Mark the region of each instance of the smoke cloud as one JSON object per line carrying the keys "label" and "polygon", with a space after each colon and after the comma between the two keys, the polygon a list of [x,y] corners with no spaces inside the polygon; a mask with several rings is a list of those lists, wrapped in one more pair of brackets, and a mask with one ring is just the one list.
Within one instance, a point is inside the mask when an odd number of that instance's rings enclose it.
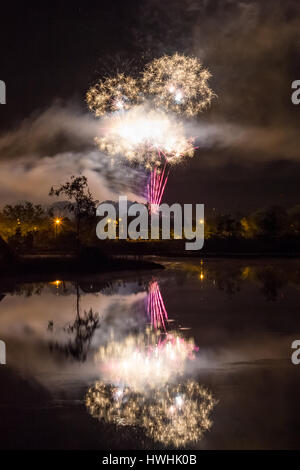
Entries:
{"label": "smoke cloud", "polygon": [[71,104],[64,105],[56,103],[46,110],[35,114],[25,120],[14,130],[5,133],[0,136],[0,196],[2,203],[14,202],[18,200],[30,200],[34,202],[49,202],[48,193],[51,186],[60,184],[72,175],[82,174],[87,176],[90,188],[94,197],[99,200],[116,199],[120,192],[132,200],[142,200],[139,194],[141,185],[145,176],[142,172],[127,165],[120,159],[112,164],[110,158],[98,151],[94,142],[94,138],[99,132],[100,123]]}

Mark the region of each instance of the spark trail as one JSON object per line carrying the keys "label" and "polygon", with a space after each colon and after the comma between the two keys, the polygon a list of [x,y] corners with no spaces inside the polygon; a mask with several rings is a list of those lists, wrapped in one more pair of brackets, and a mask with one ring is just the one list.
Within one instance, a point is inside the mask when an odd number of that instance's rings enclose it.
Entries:
{"label": "spark trail", "polygon": [[164,303],[160,290],[159,285],[157,281],[151,281],[149,284],[149,292],[147,298],[147,316],[150,321],[152,326],[156,329],[162,326],[166,332],[166,323],[168,320],[168,315]]}

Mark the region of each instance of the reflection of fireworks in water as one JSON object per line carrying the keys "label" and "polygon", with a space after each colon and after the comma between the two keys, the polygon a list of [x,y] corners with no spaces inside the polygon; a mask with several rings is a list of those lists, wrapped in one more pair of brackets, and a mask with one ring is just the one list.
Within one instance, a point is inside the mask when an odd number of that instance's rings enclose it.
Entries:
{"label": "reflection of fireworks in water", "polygon": [[98,354],[96,356],[96,361],[100,363],[100,367],[103,378],[106,382],[122,385],[130,386],[132,390],[139,391],[148,388],[160,386],[170,381],[183,374],[186,366],[187,362],[195,358],[194,354],[198,349],[195,345],[193,340],[186,340],[176,332],[172,332],[165,335],[163,340],[158,331],[154,332],[147,328],[145,334],[140,334],[136,336],[130,335],[122,341],[112,341],[105,347],[100,347]]}
{"label": "reflection of fireworks in water", "polygon": [[155,329],[160,327],[162,325],[165,331],[166,327],[165,322],[168,321],[168,315],[164,303],[160,290],[159,285],[157,281],[151,281],[149,284],[149,289],[147,299],[147,315],[150,320],[151,324]]}
{"label": "reflection of fireworks in water", "polygon": [[211,75],[202,65],[198,58],[188,57],[177,53],[172,56],[165,56],[154,60],[146,66],[142,79],[143,89],[144,93],[153,97],[154,102],[156,106],[178,113],[183,113],[189,116],[193,116],[204,110],[208,106],[215,95],[208,85],[208,80]]}
{"label": "reflection of fireworks in water", "polygon": [[216,403],[210,392],[192,380],[185,384],[172,385],[168,384],[163,389],[159,389],[155,391],[146,412],[143,416],[143,424],[148,435],[156,441],[160,441],[165,445],[183,446],[191,442],[198,442],[203,436],[203,434],[211,428],[212,422],[209,418],[211,411]]}
{"label": "reflection of fireworks in water", "polygon": [[107,385],[101,382],[96,382],[93,387],[90,388],[86,396],[86,405],[91,415],[95,418],[101,419],[108,423],[112,423],[117,425],[134,426],[139,424],[140,417],[144,399],[143,399],[142,395],[132,393],[128,387],[122,388]]}
{"label": "reflection of fireworks in water", "polygon": [[97,117],[101,116],[107,113],[128,109],[142,99],[139,91],[139,87],[137,81],[131,77],[119,74],[113,78],[107,78],[102,81],[100,81],[89,89],[86,95],[86,100],[90,111],[94,112]]}
{"label": "reflection of fireworks in water", "polygon": [[117,388],[98,382],[89,390],[86,396],[86,405],[91,415],[95,418],[119,425],[140,426],[144,428],[146,434],[154,440],[161,442],[166,446],[184,446],[189,443],[199,441],[212,426],[212,422],[209,417],[212,410],[216,403],[210,392],[192,380],[186,384],[170,385],[157,389],[149,395],[134,393],[128,388]]}

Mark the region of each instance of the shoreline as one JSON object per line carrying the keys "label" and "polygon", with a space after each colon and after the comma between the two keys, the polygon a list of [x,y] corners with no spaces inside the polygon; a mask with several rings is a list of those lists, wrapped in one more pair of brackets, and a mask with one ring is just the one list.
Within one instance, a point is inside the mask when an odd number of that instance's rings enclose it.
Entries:
{"label": "shoreline", "polygon": [[10,281],[8,279],[17,280],[18,278],[28,281],[35,279],[44,280],[63,278],[66,280],[73,280],[80,276],[115,273],[117,272],[132,271],[138,272],[164,269],[164,266],[151,260],[139,259],[127,259],[124,257],[121,259],[101,257],[80,257],[73,255],[52,255],[48,256],[44,255],[26,256],[21,256],[10,261],[4,261],[0,262],[1,269],[0,272],[0,280]]}

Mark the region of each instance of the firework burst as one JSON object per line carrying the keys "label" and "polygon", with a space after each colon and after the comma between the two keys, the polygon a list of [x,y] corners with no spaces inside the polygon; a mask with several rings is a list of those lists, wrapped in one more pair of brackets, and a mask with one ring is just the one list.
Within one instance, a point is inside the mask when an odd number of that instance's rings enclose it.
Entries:
{"label": "firework burst", "polygon": [[187,138],[183,125],[173,118],[162,111],[150,109],[144,106],[137,106],[125,113],[109,116],[102,121],[102,136],[95,139],[101,151],[105,152],[113,157],[117,155],[123,156],[131,162],[143,164],[146,168],[150,168],[161,165],[164,159],[170,164],[174,164],[178,163],[186,156],[192,157],[194,153],[194,148],[192,144],[192,139]]}
{"label": "firework burst", "polygon": [[166,113],[159,110],[150,109],[146,106],[137,106],[123,113],[109,116],[103,119],[102,124],[102,136],[95,139],[99,149],[112,157],[121,156],[125,157],[129,162],[144,166],[149,171],[150,175],[148,180],[146,197],[149,204],[160,204],[165,189],[169,174],[169,167],[182,161],[183,157],[192,157],[195,151],[192,138],[188,138],[183,125],[174,118]]}
{"label": "firework burst", "polygon": [[108,113],[127,110],[134,104],[140,102],[142,98],[138,84],[138,82],[133,78],[122,73],[112,78],[107,78],[102,81],[100,81],[89,89],[86,95],[87,104],[90,110],[98,117],[102,116]]}
{"label": "firework burst", "polygon": [[99,82],[88,90],[86,98],[89,109],[98,117],[103,117],[101,124],[101,135],[96,137],[95,140],[100,150],[110,156],[113,163],[116,156],[125,157],[129,162],[145,166],[150,174],[147,185],[146,196],[149,204],[160,205],[168,179],[170,166],[181,162],[184,157],[192,157],[194,153],[193,138],[187,137],[183,122],[175,118],[174,113],[191,117],[203,111],[208,106],[215,95],[208,85],[210,74],[197,58],[176,53],[172,56],[166,55],[147,64],[139,80],[121,73],[112,78],[107,78]]}
{"label": "firework burst", "polygon": [[166,55],[147,64],[142,75],[142,88],[145,94],[153,98],[154,104],[158,107],[180,114],[185,114],[188,116],[194,116],[206,109],[215,95],[208,85],[208,81],[211,76],[208,70],[204,68],[202,64],[197,58],[191,57],[176,53],[172,56]]}

